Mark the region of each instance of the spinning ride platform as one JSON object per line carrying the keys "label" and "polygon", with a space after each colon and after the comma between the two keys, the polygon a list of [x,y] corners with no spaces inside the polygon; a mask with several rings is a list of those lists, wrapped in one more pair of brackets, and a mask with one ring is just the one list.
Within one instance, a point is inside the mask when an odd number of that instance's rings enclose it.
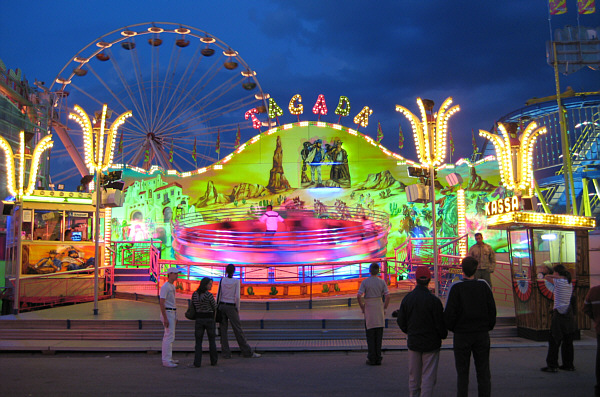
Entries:
{"label": "spinning ride platform", "polygon": [[[278,212],[284,219],[276,233],[266,233],[264,225],[258,220],[263,211],[252,208],[189,214],[183,217],[173,226],[174,234],[173,249],[178,260],[199,263],[190,267],[190,276],[214,276],[215,265],[225,266],[230,263],[238,265],[263,265],[264,276],[259,276],[260,268],[244,267],[243,280],[255,282],[293,281],[302,283],[310,270],[310,277],[321,276],[331,280],[362,277],[368,270],[368,266],[359,266],[361,262],[385,257],[389,224],[389,215],[383,212],[374,211],[354,212],[350,210],[340,213],[332,206],[315,210],[282,210]],[[329,263],[325,266],[311,266],[317,263]],[[277,273],[287,275],[278,278]]]}

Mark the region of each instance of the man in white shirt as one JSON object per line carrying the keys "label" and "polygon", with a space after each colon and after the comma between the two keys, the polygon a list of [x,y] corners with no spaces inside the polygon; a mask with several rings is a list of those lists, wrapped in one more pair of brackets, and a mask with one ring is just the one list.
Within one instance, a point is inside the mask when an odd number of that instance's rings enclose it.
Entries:
{"label": "man in white shirt", "polygon": [[366,364],[371,365],[381,365],[382,358],[381,349],[383,334],[385,323],[385,312],[390,302],[390,297],[388,288],[384,280],[378,276],[380,269],[378,263],[372,263],[369,268],[371,276],[362,281],[357,295],[357,299],[360,307],[365,317],[365,323],[368,351]]}
{"label": "man in white shirt", "polygon": [[228,330],[228,323],[230,322],[239,347],[243,357],[248,358],[260,358],[260,354],[253,352],[245,337],[244,333],[242,329],[239,315],[240,301],[240,280],[233,277],[236,267],[232,264],[228,264],[226,268],[227,277],[222,277],[219,288],[219,309],[222,314],[222,319],[220,323],[220,333],[221,349],[223,358],[227,359],[231,358],[231,351],[229,345],[227,332]]}
{"label": "man in white shirt", "polygon": [[272,205],[268,205],[266,208],[267,211],[263,214],[259,220],[261,222],[266,224],[266,233],[273,233],[277,232],[278,228],[278,222],[284,222],[283,218],[275,211],[272,210]]}
{"label": "man in white shirt", "polygon": [[160,303],[161,318],[164,328],[164,334],[162,344],[162,366],[171,368],[177,367],[178,361],[172,359],[172,347],[175,337],[175,329],[177,320],[176,311],[176,299],[175,297],[176,289],[174,284],[180,272],[176,267],[172,267],[167,270],[168,277],[168,281],[164,283],[160,290]]}

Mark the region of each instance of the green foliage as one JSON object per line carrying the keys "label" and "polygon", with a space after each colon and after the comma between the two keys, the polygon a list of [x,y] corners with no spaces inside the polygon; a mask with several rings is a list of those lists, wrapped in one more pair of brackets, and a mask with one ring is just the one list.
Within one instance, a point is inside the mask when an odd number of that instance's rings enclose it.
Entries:
{"label": "green foliage", "polygon": [[322,289],[322,293],[327,293],[331,290],[329,290],[329,285],[327,284],[323,284]]}
{"label": "green foliage", "polygon": [[256,294],[254,292],[254,291],[252,286],[249,286],[247,289],[247,294],[251,296]]}
{"label": "green foliage", "polygon": [[273,201],[272,200],[268,200],[264,199],[266,200],[260,200],[258,204],[261,207],[267,207],[269,205],[273,205]]}
{"label": "green foliage", "polygon": [[271,286],[271,292],[270,290],[269,295],[273,295],[271,296],[277,295],[278,291],[275,286]]}
{"label": "green foliage", "polygon": [[397,203],[393,202],[394,203],[389,203],[389,209],[390,217],[394,217],[400,214],[402,211],[400,207]]}
{"label": "green foliage", "polygon": [[237,198],[236,201],[235,199],[233,203],[236,208],[238,205],[238,203]]}
{"label": "green foliage", "polygon": [[340,292],[340,289],[339,284],[336,283],[334,286],[334,291],[336,292]]}
{"label": "green foliage", "polygon": [[176,290],[180,290],[183,291],[183,286],[182,282],[177,282],[175,288],[176,286]]}
{"label": "green foliage", "polygon": [[287,200],[287,197],[285,196],[279,195],[277,198],[277,205],[280,205]]}

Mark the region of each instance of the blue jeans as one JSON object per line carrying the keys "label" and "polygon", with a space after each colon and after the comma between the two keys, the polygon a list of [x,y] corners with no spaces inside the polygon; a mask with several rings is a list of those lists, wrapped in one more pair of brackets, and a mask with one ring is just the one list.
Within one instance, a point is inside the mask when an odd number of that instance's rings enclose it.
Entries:
{"label": "blue jeans", "polygon": [[216,343],[216,339],[215,322],[213,318],[197,318],[195,321],[195,347],[194,366],[199,367],[201,366],[202,356],[202,347],[204,332],[206,331],[209,343],[210,361],[213,366],[217,364],[218,358]]}
{"label": "blue jeans", "polygon": [[491,375],[489,362],[490,346],[489,332],[477,332],[473,333],[454,333],[454,349],[455,365],[457,373],[457,397],[468,397],[470,358],[472,352],[476,370],[478,386],[478,397],[487,397],[491,395]]}

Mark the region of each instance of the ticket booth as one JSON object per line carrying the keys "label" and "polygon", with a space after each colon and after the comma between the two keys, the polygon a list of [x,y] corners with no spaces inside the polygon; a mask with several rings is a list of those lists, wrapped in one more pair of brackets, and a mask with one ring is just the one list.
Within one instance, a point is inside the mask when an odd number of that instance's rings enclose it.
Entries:
{"label": "ticket booth", "polygon": [[[535,340],[547,340],[550,327],[553,304],[553,285],[543,279],[547,269],[562,263],[571,273],[578,309],[582,307],[586,295],[590,286],[588,242],[588,231],[595,228],[595,219],[587,217],[519,211],[488,215],[488,228],[506,230],[507,234],[516,322],[519,336]],[[576,314],[578,329],[590,329],[589,319],[577,309]]]}
{"label": "ticket booth", "polygon": [[15,312],[64,303],[88,301],[94,298],[94,267],[97,260],[99,269],[98,295],[104,295],[108,288],[105,265],[109,262],[105,257],[104,208],[100,212],[100,256],[95,258],[95,208],[92,204],[92,197],[91,193],[43,191],[36,191],[32,195],[24,196],[22,201],[15,203],[7,226],[6,285],[13,288],[13,303]]}

